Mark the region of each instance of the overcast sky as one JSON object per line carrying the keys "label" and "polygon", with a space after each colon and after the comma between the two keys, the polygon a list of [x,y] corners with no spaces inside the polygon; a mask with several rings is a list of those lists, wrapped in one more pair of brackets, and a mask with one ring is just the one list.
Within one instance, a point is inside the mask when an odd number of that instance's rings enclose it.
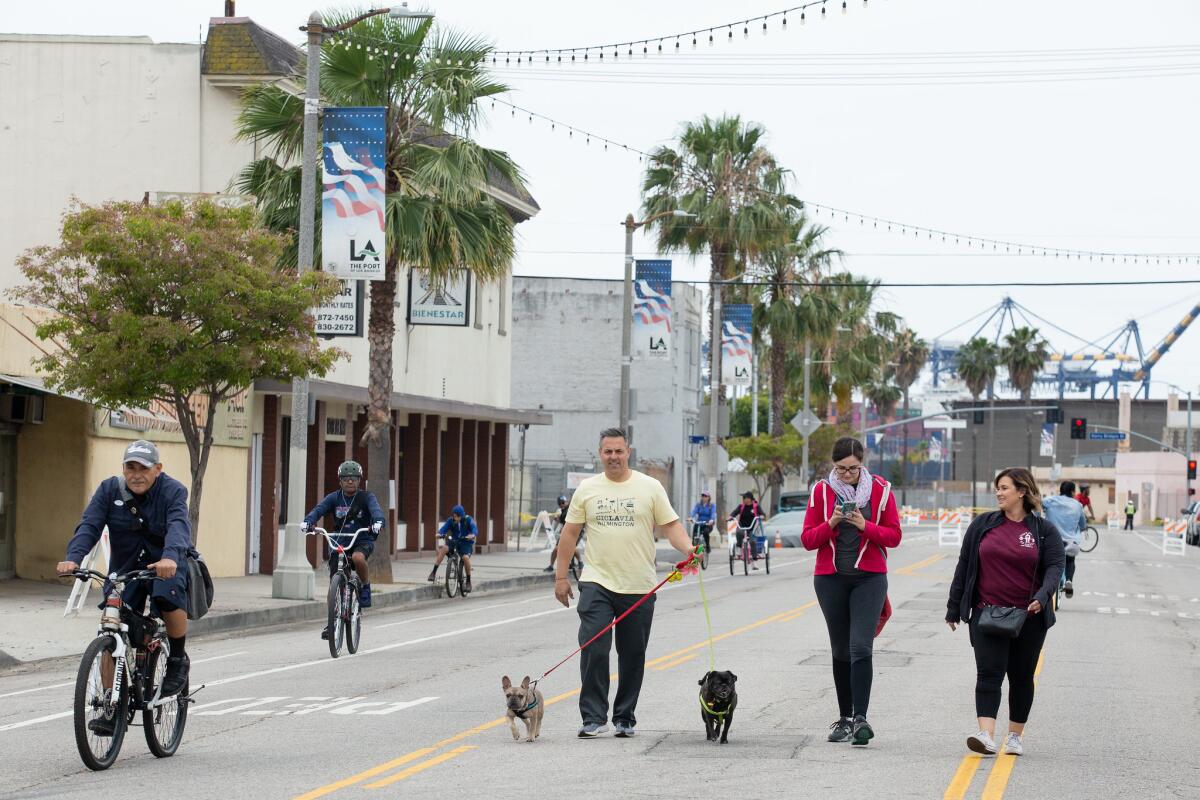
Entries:
{"label": "overcast sky", "polygon": [[[804,26],[793,12],[785,32],[774,17],[765,36],[757,19],[744,40],[739,18],[732,43],[720,27],[714,47],[682,40],[681,54],[610,61],[566,68],[528,65],[503,71],[513,102],[585,130],[646,150],[671,141],[683,122],[707,115],[736,114],[766,126],[769,146],[795,176],[794,191],[805,200],[915,225],[1042,246],[1123,252],[1200,254],[1200,155],[1200,4],[1192,0],[1055,0],[857,0],[851,0],[846,14],[831,0],[826,21],[813,7]],[[1079,281],[1080,288],[887,288],[884,302],[930,340],[998,302],[1007,293],[1037,314],[1092,341],[1136,318],[1146,347],[1153,347],[1200,298],[1200,286],[1088,287],[1088,280],[1199,278],[1198,265],[1128,264],[982,254],[977,249],[828,218],[830,244],[847,251],[846,269],[886,281]],[[622,275],[623,217],[639,207],[642,166],[634,155],[597,146],[498,107],[479,139],[513,154],[544,211],[522,227],[516,274],[611,277]],[[664,2],[546,3],[428,2],[441,23],[483,35],[503,49],[566,48],[647,38],[653,53],[659,36],[734,21],[734,13],[762,15],[781,10],[788,2]],[[51,7],[7,3],[0,28],[19,33],[138,34],[160,41],[198,41],[210,16],[223,14],[223,0],[105,3],[62,0]],[[297,43],[308,14],[293,0],[238,0],[237,11]],[[1154,377],[1199,390],[1200,329],[1186,333],[1154,371]],[[676,278],[701,279],[707,265],[676,256]],[[1056,349],[1078,350],[1082,342],[1043,328]],[[654,256],[651,241],[639,237],[634,249],[642,256]],[[949,338],[967,338],[976,327],[968,324]]]}

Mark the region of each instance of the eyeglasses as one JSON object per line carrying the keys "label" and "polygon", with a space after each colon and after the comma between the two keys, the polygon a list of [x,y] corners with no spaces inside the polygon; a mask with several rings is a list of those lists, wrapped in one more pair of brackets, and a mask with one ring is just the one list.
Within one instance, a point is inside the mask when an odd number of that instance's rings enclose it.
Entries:
{"label": "eyeglasses", "polygon": [[851,474],[859,472],[863,466],[860,465],[856,465],[845,467],[838,465],[834,465],[835,471],[840,474]]}

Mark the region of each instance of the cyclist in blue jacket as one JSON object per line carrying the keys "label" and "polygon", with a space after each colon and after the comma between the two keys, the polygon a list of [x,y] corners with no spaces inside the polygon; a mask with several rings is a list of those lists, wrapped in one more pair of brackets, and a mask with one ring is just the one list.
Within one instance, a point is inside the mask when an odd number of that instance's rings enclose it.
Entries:
{"label": "cyclist in blue jacket", "polygon": [[[375,541],[385,522],[385,517],[377,500],[372,492],[360,489],[363,473],[362,467],[356,461],[345,461],[338,467],[339,491],[328,494],[303,520],[302,529],[308,532],[318,521],[331,514],[335,517],[333,526],[327,530],[332,534],[344,534],[333,538],[344,547],[350,544],[353,532],[361,528],[369,528],[369,532],[359,535],[349,551],[349,557],[361,582],[360,597],[360,606],[366,608],[372,604],[367,561],[375,546]],[[331,552],[329,560],[330,574],[336,569],[336,553]],[[327,628],[322,634],[322,638],[327,638]]]}
{"label": "cyclist in blue jacket", "polygon": [[701,493],[699,502],[694,505],[689,518],[694,524],[699,526],[699,531],[703,537],[705,552],[711,552],[710,535],[715,523],[715,514],[716,508],[708,492],[705,491]]}
{"label": "cyclist in blue jacket", "polygon": [[428,577],[429,582],[435,581],[438,567],[452,546],[461,555],[465,577],[465,587],[468,592],[472,590],[471,571],[471,557],[477,533],[476,523],[465,511],[463,505],[456,505],[451,509],[451,514],[438,531],[437,555],[434,566]]}

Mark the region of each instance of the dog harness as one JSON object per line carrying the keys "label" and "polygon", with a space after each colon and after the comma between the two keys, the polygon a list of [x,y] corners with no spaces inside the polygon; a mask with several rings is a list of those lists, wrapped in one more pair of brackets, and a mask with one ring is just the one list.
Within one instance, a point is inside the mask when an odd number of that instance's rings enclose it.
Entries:
{"label": "dog harness", "polygon": [[526,714],[538,706],[538,702],[535,694],[534,698],[529,705],[519,711],[514,711],[514,716],[520,719],[524,720]]}
{"label": "dog harness", "polygon": [[721,711],[714,710],[705,700],[703,696],[703,692],[702,690],[699,696],[699,700],[703,710],[707,713],[722,720],[728,712],[728,709]]}

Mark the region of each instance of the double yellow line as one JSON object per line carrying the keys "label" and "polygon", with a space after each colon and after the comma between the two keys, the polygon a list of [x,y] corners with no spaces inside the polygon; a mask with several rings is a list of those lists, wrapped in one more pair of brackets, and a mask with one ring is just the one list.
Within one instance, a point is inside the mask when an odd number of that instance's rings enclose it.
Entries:
{"label": "double yellow line", "polygon": [[[982,800],[1002,800],[1018,757],[1004,752],[1003,745],[994,760],[994,765],[990,771],[983,790]],[[968,790],[984,756],[977,754],[969,754],[962,759],[943,796],[943,800],[962,800]],[[1039,658],[1035,671],[1035,683],[1042,669],[1044,661],[1044,649]]]}
{"label": "double yellow line", "polygon": [[[436,751],[488,730],[507,724],[507,717],[500,717],[453,735],[430,746],[416,750],[356,774],[297,796],[294,800],[314,800],[387,773],[399,767],[406,767],[386,777],[366,784],[363,788],[376,789],[389,786],[475,749],[474,745],[459,746],[433,757]],[[713,637],[713,643],[774,623],[792,621],[816,605],[815,600],[804,604]],[[689,661],[696,657],[696,651],[709,645],[705,640],[646,662],[646,666],[661,671]],[[549,706],[578,695],[580,689],[576,688],[547,699],[544,705]]]}
{"label": "double yellow line", "polygon": [[918,562],[906,566],[899,569],[895,570],[895,574],[900,575],[910,575],[917,571],[933,564],[945,558],[944,554],[936,553],[931,556]]}

